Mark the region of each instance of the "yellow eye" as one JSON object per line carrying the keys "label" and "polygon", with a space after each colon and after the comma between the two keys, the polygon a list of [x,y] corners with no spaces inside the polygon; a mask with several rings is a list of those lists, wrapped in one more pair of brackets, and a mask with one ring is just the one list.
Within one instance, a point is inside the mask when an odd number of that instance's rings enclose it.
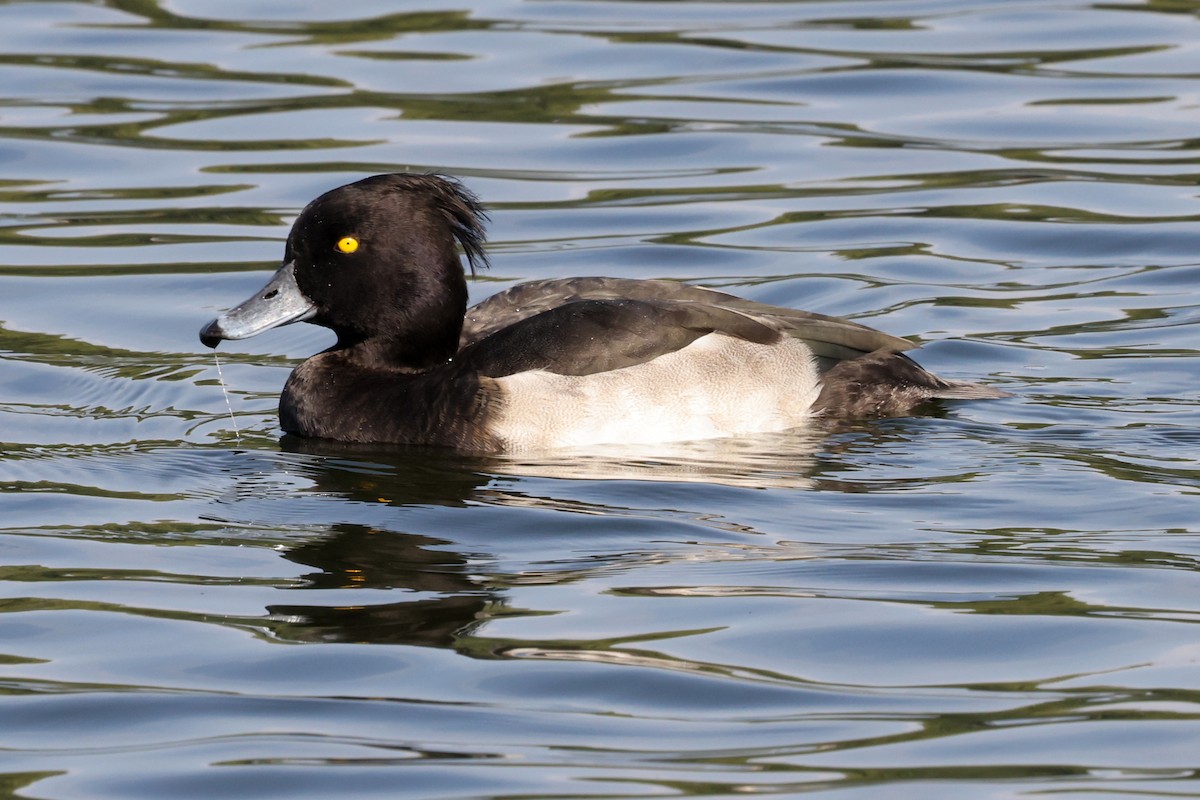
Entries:
{"label": "yellow eye", "polygon": [[357,238],[351,236],[347,236],[338,240],[336,244],[337,250],[343,253],[348,254],[354,253],[358,248],[360,243]]}

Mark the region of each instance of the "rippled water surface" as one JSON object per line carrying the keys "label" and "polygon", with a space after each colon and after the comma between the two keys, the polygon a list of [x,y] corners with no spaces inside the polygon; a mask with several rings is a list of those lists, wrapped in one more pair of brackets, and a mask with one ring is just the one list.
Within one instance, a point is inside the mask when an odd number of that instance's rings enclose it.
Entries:
{"label": "rippled water surface", "polygon": [[[100,0],[0,3],[0,798],[650,797],[820,794],[842,798],[1200,797],[1200,491],[1197,344],[1200,333],[1200,3],[893,0],[830,2],[623,2],[548,0],[447,4],[257,0]],[[475,300],[521,280],[597,274],[684,279],[783,305],[848,316],[923,343],[921,362],[947,377],[982,379],[1015,394],[1008,400],[946,406],[925,416],[658,450],[518,459],[316,445],[280,439],[274,405],[289,368],[332,340],[323,329],[297,325],[221,349],[229,409],[199,325],[264,282],[295,213],[316,194],[369,173],[412,170],[457,174],[490,205],[493,269],[471,284]]]}

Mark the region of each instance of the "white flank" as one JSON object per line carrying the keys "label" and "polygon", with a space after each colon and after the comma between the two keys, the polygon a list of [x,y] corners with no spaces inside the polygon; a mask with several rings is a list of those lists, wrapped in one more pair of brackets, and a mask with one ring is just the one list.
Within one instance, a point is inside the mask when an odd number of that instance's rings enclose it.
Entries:
{"label": "white flank", "polygon": [[615,443],[647,443],[696,440],[784,430],[804,424],[821,387],[810,348],[788,337],[775,345],[762,345],[719,334],[707,334],[683,349],[639,365],[593,375],[567,376],[537,370],[497,379],[503,402],[490,427],[512,452]]}

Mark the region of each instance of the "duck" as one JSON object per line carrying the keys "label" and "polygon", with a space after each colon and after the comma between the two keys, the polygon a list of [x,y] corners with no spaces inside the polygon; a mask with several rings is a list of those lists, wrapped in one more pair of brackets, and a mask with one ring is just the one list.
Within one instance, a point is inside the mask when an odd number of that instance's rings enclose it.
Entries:
{"label": "duck", "polygon": [[435,174],[398,173],[372,176],[328,191],[302,208],[287,238],[281,265],[261,290],[205,325],[199,335],[208,348],[300,321],[326,327],[337,336],[334,345],[300,363],[288,378],[280,396],[279,422],[286,434],[351,443],[435,446],[480,453],[524,452],[612,444],[646,444],[731,437],[801,428],[818,420],[902,416],[931,401],[1004,397],[1006,393],[988,385],[939,379],[905,355],[915,343],[842,318],[759,303],[724,292],[674,280],[585,277],[539,280],[517,284],[468,309],[468,285],[460,248],[473,275],[490,264],[484,245],[488,216],[478,197],[453,177]]}

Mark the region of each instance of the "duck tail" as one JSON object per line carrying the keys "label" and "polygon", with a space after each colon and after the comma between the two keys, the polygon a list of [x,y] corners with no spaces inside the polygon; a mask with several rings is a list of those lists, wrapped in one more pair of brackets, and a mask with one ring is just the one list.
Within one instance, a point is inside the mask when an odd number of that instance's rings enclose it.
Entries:
{"label": "duck tail", "polygon": [[961,399],[965,400],[984,399],[995,399],[1011,397],[1011,393],[989,386],[977,383],[950,381],[938,378],[938,385],[929,387],[929,397],[939,399]]}
{"label": "duck tail", "polygon": [[906,415],[922,404],[934,399],[991,399],[1009,396],[1006,392],[980,384],[945,380],[927,371],[903,354],[886,348],[861,357],[839,362],[821,376],[822,389],[813,407],[814,411],[828,417],[841,418],[868,418]]}

